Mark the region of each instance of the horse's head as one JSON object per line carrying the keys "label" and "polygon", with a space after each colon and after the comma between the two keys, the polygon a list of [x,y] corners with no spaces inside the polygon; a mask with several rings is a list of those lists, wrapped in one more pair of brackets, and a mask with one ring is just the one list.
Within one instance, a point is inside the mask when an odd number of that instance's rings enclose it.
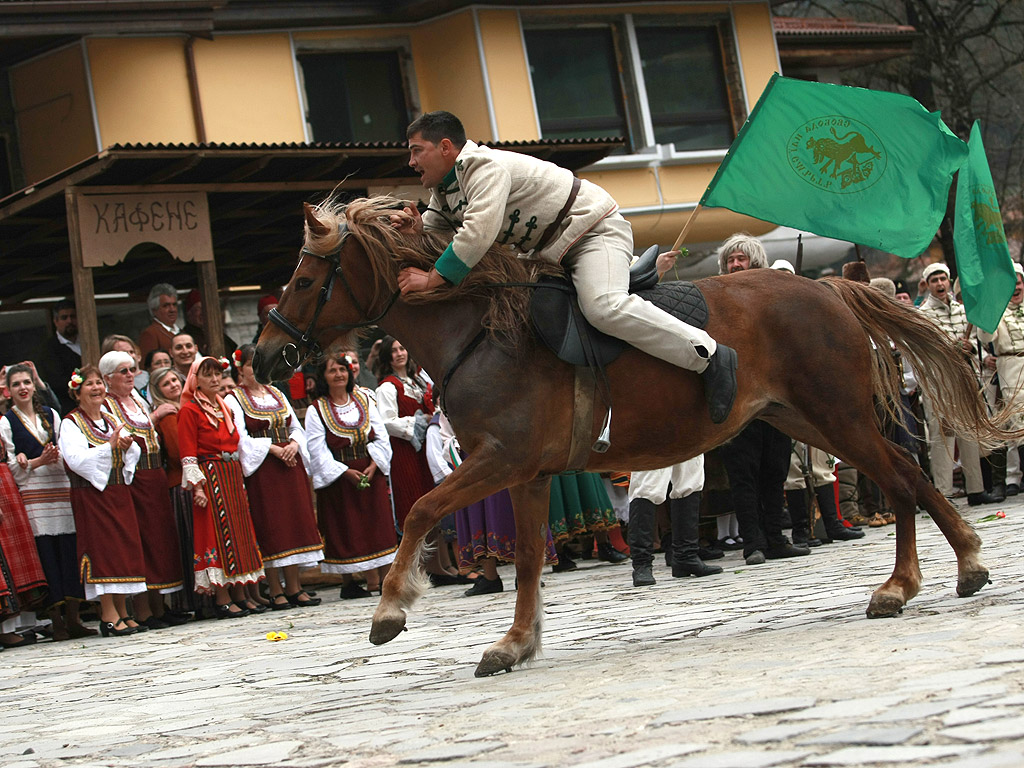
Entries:
{"label": "horse's head", "polygon": [[[298,264],[259,338],[253,362],[254,374],[262,381],[286,379],[305,359],[320,357],[340,340],[346,340],[358,329],[374,324],[384,316],[397,298],[397,267],[383,254],[383,246],[366,247],[367,228],[351,229],[345,206],[329,202],[317,207],[305,204],[305,237]],[[377,219],[374,227],[386,237],[389,226],[380,222],[388,208],[377,199],[351,204],[369,219]]]}

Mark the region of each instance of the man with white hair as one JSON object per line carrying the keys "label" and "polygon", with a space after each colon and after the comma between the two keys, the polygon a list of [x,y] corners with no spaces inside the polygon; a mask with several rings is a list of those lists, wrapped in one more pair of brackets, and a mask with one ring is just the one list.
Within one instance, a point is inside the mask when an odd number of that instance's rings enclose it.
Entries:
{"label": "man with white hair", "polygon": [[[985,366],[988,372],[995,371],[998,376],[1000,394],[1003,404],[1020,405],[1024,399],[1024,266],[1014,261],[1016,283],[1014,291],[994,334],[989,334],[979,329],[979,336],[983,344],[991,344],[992,354],[985,359]],[[1010,444],[1007,459],[1007,474],[1006,495],[1015,495],[1019,493],[1021,480],[1021,467],[1024,463],[1024,459],[1021,455],[1023,442]],[[1013,418],[1009,426],[1014,429],[1024,428],[1024,416],[1018,415]]]}
{"label": "man with white hair", "polygon": [[178,313],[178,304],[177,291],[172,285],[165,283],[158,283],[151,288],[147,300],[148,308],[153,321],[141,333],[139,337],[140,356],[144,359],[151,351],[159,349],[170,351],[172,337],[182,329],[177,325]]}
{"label": "man with white hair", "polygon": [[[784,534],[784,485],[789,471],[791,439],[765,421],[753,420],[732,441],[719,448],[727,473],[735,512],[744,544],[744,558],[748,565],[762,564],[767,559],[786,558],[810,554],[809,548],[794,546]],[[718,250],[719,270],[722,274],[769,267],[765,250],[759,239],[745,233],[738,233],[727,239]]]}
{"label": "man with white hair", "polygon": [[[965,482],[969,506],[998,502],[1002,500],[984,492],[984,483],[980,465],[979,445],[965,436],[954,434],[938,417],[930,397],[925,393],[924,400],[932,478],[937,489],[950,499],[953,494],[953,465],[954,447],[958,448]],[[965,355],[973,359],[977,352],[973,327],[968,321],[963,305],[953,297],[950,281],[950,270],[945,264],[939,262],[928,265],[922,272],[927,294],[919,309],[962,348]]]}

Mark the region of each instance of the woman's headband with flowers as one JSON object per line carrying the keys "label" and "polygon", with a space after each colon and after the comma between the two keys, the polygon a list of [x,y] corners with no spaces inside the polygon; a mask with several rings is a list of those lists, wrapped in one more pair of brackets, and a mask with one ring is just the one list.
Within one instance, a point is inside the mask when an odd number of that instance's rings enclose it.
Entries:
{"label": "woman's headband with flowers", "polygon": [[81,374],[80,368],[75,368],[71,375],[68,385],[69,390],[77,391],[81,386],[84,380],[83,376]]}
{"label": "woman's headband with flowers", "polygon": [[230,370],[231,364],[227,357],[220,357],[218,360],[221,366],[222,370],[226,372]]}

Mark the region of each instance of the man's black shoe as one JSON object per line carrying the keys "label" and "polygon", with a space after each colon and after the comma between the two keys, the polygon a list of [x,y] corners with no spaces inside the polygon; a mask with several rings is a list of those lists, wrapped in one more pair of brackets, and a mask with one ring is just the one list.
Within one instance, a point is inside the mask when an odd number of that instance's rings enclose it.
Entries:
{"label": "man's black shoe", "polygon": [[1006,488],[1005,492],[1007,496],[1014,496],[1019,494],[1020,488],[1018,484],[1014,483],[1006,484]]}
{"label": "man's black shoe", "polygon": [[979,493],[969,493],[967,497],[969,507],[970,506],[974,506],[998,503],[1004,500],[984,492]]}
{"label": "man's black shoe", "polygon": [[849,541],[864,538],[865,534],[861,529],[845,528],[841,524],[828,534],[830,541]]}
{"label": "man's black shoe", "polygon": [[810,549],[797,546],[787,543],[771,547],[766,550],[765,555],[767,559],[782,559],[810,555]]}
{"label": "man's black shoe", "polygon": [[716,352],[710,359],[708,365],[701,374],[712,423],[719,424],[726,420],[734,403],[737,387],[736,377],[737,357],[735,350],[723,344],[718,344]]}
{"label": "man's black shoe", "polygon": [[632,579],[634,587],[649,586],[656,584],[651,565],[642,565],[633,567]]}

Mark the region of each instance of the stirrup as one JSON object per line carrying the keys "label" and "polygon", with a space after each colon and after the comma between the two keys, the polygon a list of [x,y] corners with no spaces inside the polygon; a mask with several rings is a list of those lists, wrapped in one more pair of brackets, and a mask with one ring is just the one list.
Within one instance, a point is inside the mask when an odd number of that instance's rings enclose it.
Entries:
{"label": "stirrup", "polygon": [[592,446],[593,451],[599,453],[606,453],[610,446],[610,425],[612,413],[611,407],[608,407],[602,429],[597,439]]}

